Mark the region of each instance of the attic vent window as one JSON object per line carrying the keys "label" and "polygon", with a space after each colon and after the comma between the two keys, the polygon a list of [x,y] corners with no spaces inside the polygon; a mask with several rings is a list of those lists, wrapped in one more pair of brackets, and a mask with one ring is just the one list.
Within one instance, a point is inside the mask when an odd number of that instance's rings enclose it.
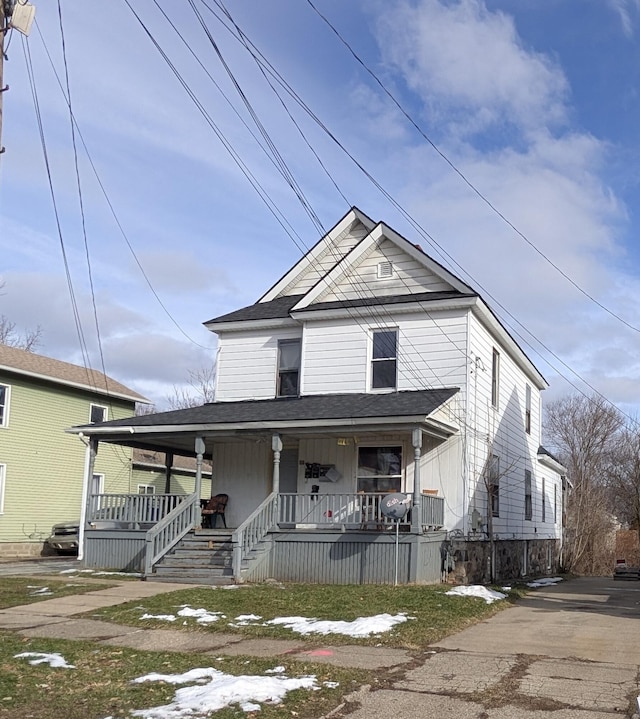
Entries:
{"label": "attic vent window", "polygon": [[378,263],[377,270],[377,275],[378,279],[393,277],[393,263],[390,261],[383,261]]}

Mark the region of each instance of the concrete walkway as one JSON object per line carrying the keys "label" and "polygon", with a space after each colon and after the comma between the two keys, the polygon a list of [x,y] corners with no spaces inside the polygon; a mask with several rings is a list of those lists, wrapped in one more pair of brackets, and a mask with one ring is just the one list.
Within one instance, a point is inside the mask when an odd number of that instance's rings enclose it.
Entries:
{"label": "concrete walkway", "polygon": [[635,699],[640,693],[640,583],[588,578],[575,580],[537,591],[516,606],[428,648],[418,658],[405,651],[379,647],[325,646],[312,649],[298,640],[250,639],[231,634],[200,634],[168,629],[139,629],[76,616],[87,611],[194,586],[126,581],[81,595],[49,600],[0,611],[0,627],[31,637],[84,639],[144,650],[281,657],[376,670],[383,679],[388,669],[386,689],[371,691],[366,687],[348,697],[335,716],[348,714],[351,719],[382,719],[401,714],[411,718],[502,719],[608,719],[633,716]]}

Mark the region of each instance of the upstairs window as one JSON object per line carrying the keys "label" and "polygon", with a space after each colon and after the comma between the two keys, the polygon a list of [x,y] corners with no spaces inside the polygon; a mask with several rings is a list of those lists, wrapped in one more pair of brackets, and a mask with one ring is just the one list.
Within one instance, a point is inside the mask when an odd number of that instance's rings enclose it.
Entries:
{"label": "upstairs window", "polygon": [[297,396],[299,393],[299,381],[301,357],[301,340],[297,339],[290,340],[280,340],[278,343],[278,364],[277,397]]}
{"label": "upstairs window", "polygon": [[526,386],[525,407],[525,430],[527,434],[531,434],[531,386],[527,384]]}
{"label": "upstairs window", "polygon": [[106,421],[107,417],[107,407],[93,404],[91,404],[90,409],[90,423],[98,423]]}
{"label": "upstairs window", "polygon": [[497,409],[499,405],[499,390],[500,368],[500,353],[495,349],[493,349],[492,360],[491,398],[491,403],[493,407]]}
{"label": "upstairs window", "polygon": [[525,470],[524,496],[525,504],[524,508],[525,514],[525,520],[532,520],[532,475],[530,470]]}
{"label": "upstairs window", "polygon": [[390,330],[374,330],[372,337],[373,346],[372,351],[371,385],[372,389],[395,389],[397,385],[397,330],[394,329]]}
{"label": "upstairs window", "polygon": [[500,458],[496,455],[491,455],[488,471],[488,491],[492,517],[499,517],[500,507]]}
{"label": "upstairs window", "polygon": [[0,384],[0,427],[4,427],[8,426],[9,414],[9,406],[10,386]]}

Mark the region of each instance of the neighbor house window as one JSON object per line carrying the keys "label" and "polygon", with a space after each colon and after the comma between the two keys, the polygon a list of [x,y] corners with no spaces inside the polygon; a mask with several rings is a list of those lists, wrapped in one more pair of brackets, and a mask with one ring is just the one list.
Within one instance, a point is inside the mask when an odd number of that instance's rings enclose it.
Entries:
{"label": "neighbor house window", "polygon": [[298,339],[280,340],[278,343],[278,364],[277,397],[296,396],[299,394],[299,382],[301,358],[301,341]]}
{"label": "neighbor house window", "polygon": [[402,470],[402,446],[379,446],[377,447],[358,447],[358,484],[357,488],[359,492],[397,492],[401,490]]}
{"label": "neighbor house window", "polygon": [[499,391],[500,369],[500,353],[495,349],[493,349],[492,360],[491,399],[491,403],[494,408],[498,408],[499,404]]}
{"label": "neighbor house window", "polygon": [[488,488],[491,510],[491,515],[494,517],[499,517],[500,503],[499,491],[500,477],[500,458],[496,455],[492,455],[489,462],[488,475]]}
{"label": "neighbor house window", "polygon": [[96,473],[92,475],[92,480],[90,490],[90,495],[98,495],[104,493],[104,483],[105,475]]}
{"label": "neighbor house window", "polygon": [[0,515],[4,514],[4,502],[5,488],[6,468],[6,464],[0,464]]}
{"label": "neighbor house window", "polygon": [[546,502],[545,491],[546,493],[545,484],[545,480],[543,477],[542,482],[542,515],[541,517],[543,524],[546,520]]}
{"label": "neighbor house window", "polygon": [[8,426],[9,414],[9,408],[10,386],[0,384],[0,427],[4,427]]}
{"label": "neighbor house window", "polygon": [[526,386],[525,407],[525,430],[527,434],[531,434],[531,386],[527,384]]}
{"label": "neighbor house window", "polygon": [[554,484],[554,494],[553,515],[553,519],[555,525],[557,522],[557,485]]}
{"label": "neighbor house window", "polygon": [[155,494],[155,487],[154,485],[144,484],[138,484],[137,487],[137,493],[140,494]]}
{"label": "neighbor house window", "polygon": [[107,417],[107,407],[95,404],[91,404],[90,409],[90,423],[98,423],[106,421]]}
{"label": "neighbor house window", "polygon": [[372,389],[395,389],[397,385],[397,342],[398,334],[396,329],[388,329],[386,330],[374,330],[372,336],[372,375],[371,385]]}
{"label": "neighbor house window", "polygon": [[524,496],[525,502],[525,520],[532,520],[532,475],[530,470],[525,470]]}

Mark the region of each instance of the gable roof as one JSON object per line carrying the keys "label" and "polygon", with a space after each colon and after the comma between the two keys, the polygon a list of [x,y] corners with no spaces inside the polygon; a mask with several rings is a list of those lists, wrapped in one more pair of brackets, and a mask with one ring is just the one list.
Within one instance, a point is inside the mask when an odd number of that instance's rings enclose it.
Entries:
{"label": "gable roof", "polygon": [[71,387],[99,395],[143,403],[149,403],[146,398],[117,381],[98,371],[90,369],[37,354],[21,349],[0,344],[0,370],[23,376]]}

